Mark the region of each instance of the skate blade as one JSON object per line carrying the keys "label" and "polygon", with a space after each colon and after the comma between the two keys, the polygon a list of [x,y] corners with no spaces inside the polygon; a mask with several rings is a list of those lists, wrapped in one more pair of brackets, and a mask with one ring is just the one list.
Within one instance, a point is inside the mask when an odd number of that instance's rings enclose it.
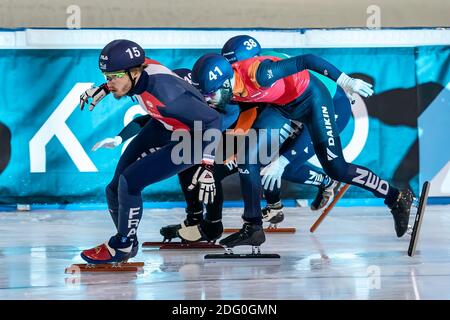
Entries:
{"label": "skate blade", "polygon": [[[294,233],[296,232],[296,228],[292,227],[287,227],[283,228],[277,227],[266,227],[268,228],[264,228],[264,232],[271,233]],[[240,231],[240,229],[230,228],[226,228],[228,229],[224,229],[224,233],[235,233]]]}
{"label": "skate blade", "polygon": [[144,242],[142,246],[145,247],[159,247],[160,250],[176,250],[197,249],[223,249],[223,247],[219,245],[214,243],[202,242]]}
{"label": "skate blade", "polygon": [[[169,239],[169,238],[167,239],[162,240],[164,241],[148,242],[143,242],[142,245],[143,248],[150,247],[159,247],[163,245],[172,243],[172,240],[175,239],[179,240],[179,238],[173,238]],[[179,243],[179,241],[177,242],[173,242],[175,243]]]}
{"label": "skate blade", "polygon": [[231,253],[227,253],[225,254],[208,254],[204,256],[204,259],[280,259],[280,255],[276,254],[238,254],[234,253],[230,254]]}
{"label": "skate blade", "polygon": [[345,184],[345,185],[341,187],[331,203],[322,211],[322,213],[312,226],[311,225],[310,232],[313,233],[315,231],[324,219],[343,196],[347,191],[350,186],[350,184]]}
{"label": "skate blade", "polygon": [[410,241],[408,251],[408,256],[413,257],[416,252],[416,249],[419,237],[421,226],[423,219],[423,215],[424,215],[428,197],[430,186],[430,182],[426,181],[423,185],[421,193],[413,227]]}
{"label": "skate blade", "polygon": [[146,242],[142,243],[142,246],[143,248],[148,247],[159,247],[168,243],[170,243],[169,241],[167,242],[161,241],[159,242]]}
{"label": "skate blade", "polygon": [[110,263],[102,264],[74,264],[64,270],[66,274],[72,274],[86,272],[138,272],[143,268],[144,264],[143,262],[126,262],[128,263],[114,264]]}

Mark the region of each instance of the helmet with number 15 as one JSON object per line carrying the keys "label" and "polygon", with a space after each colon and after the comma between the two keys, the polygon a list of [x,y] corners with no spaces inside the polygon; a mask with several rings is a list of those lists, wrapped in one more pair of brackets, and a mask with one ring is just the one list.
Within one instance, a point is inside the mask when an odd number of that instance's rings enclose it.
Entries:
{"label": "helmet with number 15", "polygon": [[100,54],[99,61],[99,66],[100,70],[104,73],[108,73],[120,71],[126,71],[143,64],[145,60],[145,53],[141,46],[133,41],[123,39],[119,39],[111,42],[106,45],[102,50]]}
{"label": "helmet with number 15", "polygon": [[117,99],[129,93],[135,86],[136,82],[143,70],[142,66],[144,65],[145,59],[145,53],[140,45],[132,41],[124,39],[119,39],[111,42],[106,45],[101,52],[99,58],[99,67],[107,81],[107,86]]}

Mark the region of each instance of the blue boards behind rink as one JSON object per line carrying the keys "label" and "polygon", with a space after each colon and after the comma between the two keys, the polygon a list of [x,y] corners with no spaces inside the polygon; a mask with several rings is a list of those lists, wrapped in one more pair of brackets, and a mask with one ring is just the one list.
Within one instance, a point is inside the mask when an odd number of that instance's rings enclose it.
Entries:
{"label": "blue boards behind rink", "polygon": [[[2,86],[0,117],[0,203],[50,203],[103,202],[105,187],[111,178],[123,148],[89,151],[97,141],[114,136],[132,119],[143,112],[129,97],[118,100],[109,95],[91,112],[78,110],[79,95],[93,84],[100,84],[105,81],[97,66],[100,49],[1,49],[0,54],[0,74]],[[366,48],[269,48],[292,55],[311,53],[323,57],[345,72],[374,84],[375,94],[367,99],[358,99],[353,108],[353,116],[341,136],[346,159],[370,168],[382,177],[399,186],[410,186],[417,194],[422,181],[435,179],[435,188],[430,195],[450,196],[448,165],[450,159],[448,139],[450,119],[449,97],[450,69],[450,46],[434,46]],[[198,57],[207,52],[218,52],[218,49],[146,49],[148,56],[172,69],[192,66]],[[173,177],[146,188],[144,194],[144,201],[183,201],[177,177]],[[317,189],[306,186],[284,183],[283,198],[313,198]],[[228,200],[241,200],[238,175],[224,179],[224,191]],[[347,194],[348,198],[372,198],[371,194],[361,189],[351,188]],[[311,159],[310,164],[317,164],[317,160]]]}

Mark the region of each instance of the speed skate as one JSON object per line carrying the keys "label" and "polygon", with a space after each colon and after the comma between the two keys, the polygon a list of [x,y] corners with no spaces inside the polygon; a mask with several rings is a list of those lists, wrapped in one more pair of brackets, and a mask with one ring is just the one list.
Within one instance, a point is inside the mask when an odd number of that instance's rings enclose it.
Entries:
{"label": "speed skate", "polygon": [[[295,227],[279,227],[276,225],[272,225],[265,228],[264,227],[264,232],[269,233],[296,233],[296,231],[297,231]],[[239,229],[237,228],[225,228],[224,231],[224,233],[234,233],[239,231]]]}
{"label": "speed skate", "polygon": [[179,241],[175,242],[167,241],[161,242],[144,242],[142,245],[143,248],[153,248],[157,247],[161,250],[168,250],[173,249],[171,250],[202,249],[223,249],[223,247],[212,242],[191,242]]}
{"label": "speed skate", "polygon": [[421,194],[419,199],[414,199],[413,205],[417,207],[417,212],[415,217],[414,224],[411,231],[411,239],[409,245],[408,252],[408,256],[413,257],[415,254],[417,245],[420,233],[421,226],[423,219],[423,215],[424,215],[431,183],[427,181],[423,184]]}
{"label": "speed skate", "polygon": [[[260,247],[266,240],[264,229],[259,225],[247,223],[244,223],[243,227],[236,232],[221,240],[220,240],[219,244],[225,247],[226,253],[222,254],[209,254],[204,257],[206,259],[244,259],[248,258],[252,259],[256,258],[257,259],[265,258],[272,259],[278,259],[281,257],[277,254],[265,254],[261,253]],[[249,254],[236,254],[233,252],[233,248],[239,246],[251,246],[253,251]]]}
{"label": "speed skate", "polygon": [[261,253],[260,248],[259,246],[252,246],[252,252],[249,254],[238,254],[234,253],[232,248],[228,248],[226,247],[224,248],[226,252],[223,254],[209,254],[205,255],[204,259],[280,259],[280,255],[271,253],[267,254]]}
{"label": "speed skate", "polygon": [[123,262],[121,263],[90,264],[74,264],[64,270],[66,274],[73,274],[91,272],[138,272],[142,270],[144,266],[144,262]]}

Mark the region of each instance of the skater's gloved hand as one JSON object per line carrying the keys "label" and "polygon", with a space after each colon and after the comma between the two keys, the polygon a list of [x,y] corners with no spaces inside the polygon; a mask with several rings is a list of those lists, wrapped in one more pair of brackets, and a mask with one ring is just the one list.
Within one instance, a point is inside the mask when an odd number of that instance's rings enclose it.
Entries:
{"label": "skater's gloved hand", "polygon": [[281,155],[281,156],[262,169],[261,173],[262,177],[261,182],[265,190],[273,190],[276,182],[278,190],[281,186],[281,178],[285,169],[285,167],[289,164],[289,160],[285,157]]}
{"label": "skater's gloved hand", "polygon": [[187,190],[192,191],[198,184],[199,188],[199,200],[206,204],[213,203],[216,192],[215,183],[213,173],[213,165],[209,164],[202,163],[199,167],[193,176],[192,181]]}
{"label": "skater's gloved hand", "polygon": [[117,136],[113,138],[107,138],[103,140],[98,142],[92,147],[92,151],[95,151],[99,149],[100,148],[111,148],[111,149],[116,147],[122,143],[122,138],[119,136]]}
{"label": "skater's gloved hand", "polygon": [[92,102],[90,103],[89,110],[92,111],[100,100],[104,98],[106,95],[110,93],[110,91],[106,83],[105,83],[97,87],[93,87],[85,91],[80,97],[80,109],[82,110],[84,109],[84,105],[87,104],[89,99],[92,98]]}
{"label": "skater's gloved hand", "polygon": [[352,96],[355,92],[364,97],[370,97],[374,92],[372,88],[372,84],[366,82],[360,79],[356,79],[350,77],[343,72],[339,77],[336,82],[339,86],[343,88],[350,100],[350,101],[354,100]]}

